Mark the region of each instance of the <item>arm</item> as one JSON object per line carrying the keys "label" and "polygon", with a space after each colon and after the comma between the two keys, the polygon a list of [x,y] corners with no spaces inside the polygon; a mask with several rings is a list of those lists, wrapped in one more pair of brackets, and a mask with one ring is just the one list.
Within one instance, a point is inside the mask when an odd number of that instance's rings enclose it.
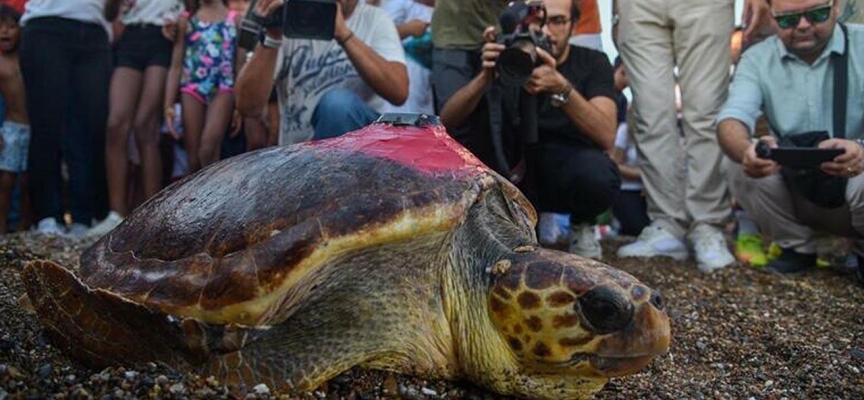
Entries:
{"label": "arm", "polygon": [[173,125],[170,121],[173,121],[174,105],[177,101],[185,51],[185,40],[184,36],[187,28],[187,18],[184,16],[179,16],[177,23],[177,32],[172,51],[172,59],[166,79],[166,88],[163,106],[165,120],[169,121],[168,126],[173,131]]}
{"label": "arm", "polygon": [[[777,173],[780,169],[780,165],[774,161],[760,158],[755,154],[756,143],[751,142],[749,132],[747,126],[740,121],[733,119],[725,119],[720,122],[718,126],[718,141],[722,149],[727,156],[735,162],[740,163],[744,170],[745,174],[753,178],[762,178]],[[769,147],[776,148],[777,146],[776,139],[772,136],[767,136],[759,139],[768,143]]]}
{"label": "arm", "polygon": [[414,19],[403,24],[398,26],[397,29],[400,39],[403,39],[410,36],[416,37],[420,37],[425,33],[428,23],[418,19]]}
{"label": "arm", "polygon": [[452,95],[443,106],[439,116],[442,124],[448,129],[452,129],[462,124],[465,120],[476,108],[483,96],[487,87],[493,82],[495,75],[495,65],[498,56],[505,46],[494,42],[495,32],[495,27],[487,27],[484,33],[485,44],[482,49],[482,71],[465,86]]}
{"label": "arm", "polygon": [[768,36],[773,32],[773,26],[771,25],[770,6],[766,0],[745,0],[742,15],[742,20],[745,27],[744,36],[745,43],[756,41]]}
{"label": "arm", "polygon": [[[407,68],[402,62],[388,61],[372,48],[358,39],[346,25],[341,10],[341,3],[337,2],[336,25],[334,32],[334,37],[340,44],[354,67],[362,79],[379,95],[389,102],[395,105],[401,105],[406,101],[408,94],[408,79]],[[394,33],[391,45],[401,47],[395,29],[391,22],[392,29]],[[382,26],[378,28],[382,32],[387,28]],[[383,40],[391,40],[384,36]]]}
{"label": "arm", "polygon": [[119,16],[121,5],[122,0],[106,0],[104,11],[104,16],[106,20],[110,22],[115,20]]}
{"label": "arm", "polygon": [[622,121],[617,130],[615,143],[610,153],[610,157],[616,164],[623,179],[634,181],[641,181],[641,171],[638,167],[626,164],[626,155],[630,140],[628,123]]}
{"label": "arm", "polygon": [[[616,129],[616,122],[617,106],[613,100],[604,96],[595,96],[589,100],[575,90],[570,90],[568,100],[561,109],[575,126],[604,151],[611,150],[614,144]],[[538,48],[538,54],[544,62],[542,66],[535,68],[530,79],[525,85],[525,90],[532,94],[547,93],[560,93],[571,83],[555,68],[556,62],[550,54]],[[608,78],[611,79],[611,72]]]}
{"label": "arm", "polygon": [[[259,119],[263,117],[268,99],[274,83],[274,76],[278,55],[278,49],[270,48],[259,44],[254,51],[252,57],[240,70],[235,83],[236,105],[242,116]],[[283,0],[259,0],[256,4],[254,13],[268,19],[283,4]],[[281,28],[268,28],[266,33],[269,37],[282,39]]]}

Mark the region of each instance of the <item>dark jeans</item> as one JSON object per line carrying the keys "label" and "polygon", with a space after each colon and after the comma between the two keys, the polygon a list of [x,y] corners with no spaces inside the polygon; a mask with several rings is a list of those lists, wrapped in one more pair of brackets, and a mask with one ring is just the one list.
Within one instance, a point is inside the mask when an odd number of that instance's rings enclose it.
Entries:
{"label": "dark jeans", "polygon": [[594,223],[597,216],[611,207],[619,191],[620,185],[620,174],[614,162],[600,150],[596,148],[549,143],[544,143],[539,145],[535,160],[536,168],[532,172],[536,181],[538,211],[543,212],[570,213],[571,224]]}
{"label": "dark jeans", "polygon": [[646,197],[639,191],[621,190],[613,206],[613,213],[620,223],[620,234],[625,235],[636,236],[640,234],[643,229],[650,224],[650,220],[647,214],[647,204]]}
{"label": "dark jeans", "polygon": [[[69,151],[75,153],[66,155],[67,160],[81,158],[92,170],[82,181],[84,186],[77,192],[82,204],[91,204],[93,215],[100,218],[107,208],[107,194],[104,156],[105,150],[105,133],[108,109],[108,90],[111,68],[111,56],[107,33],[100,25],[80,22],[63,18],[50,17],[30,20],[22,30],[20,49],[20,62],[27,94],[27,104],[31,125],[31,139],[29,153],[30,184],[35,222],[54,215],[60,178],[59,167],[61,157],[62,135],[68,135]],[[79,131],[63,129],[69,108],[68,101],[74,101],[83,128]]]}
{"label": "dark jeans", "polygon": [[313,113],[311,120],[314,130],[313,139],[318,140],[336,137],[366,126],[378,119],[379,114],[365,103],[355,92],[345,88],[336,87],[330,90],[322,96]]}

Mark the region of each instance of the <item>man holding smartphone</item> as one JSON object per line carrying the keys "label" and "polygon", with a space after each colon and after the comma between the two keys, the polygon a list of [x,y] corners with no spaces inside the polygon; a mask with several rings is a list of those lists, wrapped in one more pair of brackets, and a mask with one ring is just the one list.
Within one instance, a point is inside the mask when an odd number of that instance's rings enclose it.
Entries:
{"label": "man holding smartphone", "polygon": [[[725,164],[732,193],[758,224],[783,250],[780,257],[768,264],[767,269],[779,273],[795,273],[814,267],[816,259],[813,237],[816,230],[853,238],[859,255],[864,248],[864,152],[861,140],[864,136],[864,116],[859,112],[864,100],[864,64],[855,61],[864,58],[864,27],[849,24],[844,31],[837,22],[840,10],[838,4],[830,0],[772,0],[771,9],[777,35],[755,45],[744,53],[731,86],[729,98],[718,116],[718,140],[729,159]],[[751,141],[756,119],[763,111],[776,136],[764,137],[762,146],[777,148],[777,137],[789,139],[813,131],[827,131],[830,138],[818,143],[819,148],[843,149],[842,154],[818,166],[827,178],[836,177],[847,178],[844,205],[834,208],[816,204],[802,192],[790,186],[793,181],[780,175],[781,165],[775,161],[757,156],[757,142]],[[848,68],[845,103],[849,111],[841,122],[836,102],[834,78],[844,64]],[[838,125],[844,132],[836,132]]]}

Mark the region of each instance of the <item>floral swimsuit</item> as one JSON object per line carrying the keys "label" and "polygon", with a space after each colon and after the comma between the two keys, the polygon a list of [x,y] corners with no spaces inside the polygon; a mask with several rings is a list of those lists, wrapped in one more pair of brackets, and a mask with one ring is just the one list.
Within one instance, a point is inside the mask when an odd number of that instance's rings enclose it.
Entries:
{"label": "floral swimsuit", "polygon": [[180,89],[181,93],[188,94],[204,104],[208,104],[218,93],[233,91],[234,81],[234,58],[236,47],[237,28],[235,23],[236,11],[232,10],[224,21],[210,22],[202,21],[193,16],[189,17],[190,28],[185,37],[185,51]]}

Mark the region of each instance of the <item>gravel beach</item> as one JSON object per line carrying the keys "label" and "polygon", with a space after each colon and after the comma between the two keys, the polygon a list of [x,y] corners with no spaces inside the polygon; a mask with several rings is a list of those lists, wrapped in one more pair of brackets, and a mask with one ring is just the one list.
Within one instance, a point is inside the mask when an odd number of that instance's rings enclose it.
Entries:
{"label": "gravel beach", "polygon": [[[738,264],[709,276],[698,273],[693,261],[615,259],[613,250],[625,242],[618,240],[605,243],[606,262],[630,273],[662,292],[673,322],[673,341],[670,353],[657,359],[640,374],[613,379],[596,398],[602,399],[864,399],[864,292],[849,270],[826,268],[793,277],[777,277]],[[17,305],[23,290],[19,275],[26,260],[45,258],[76,268],[78,255],[90,242],[26,233],[0,236],[0,399],[48,399],[221,398],[252,399],[281,398],[263,385],[252,387],[229,387],[214,379],[177,372],[155,364],[131,365],[100,370],[91,370],[66,358],[43,337],[37,318]],[[502,397],[464,383],[429,381],[383,372],[355,369],[334,379],[315,391],[299,398],[344,399],[402,398],[407,399],[498,399]]]}

